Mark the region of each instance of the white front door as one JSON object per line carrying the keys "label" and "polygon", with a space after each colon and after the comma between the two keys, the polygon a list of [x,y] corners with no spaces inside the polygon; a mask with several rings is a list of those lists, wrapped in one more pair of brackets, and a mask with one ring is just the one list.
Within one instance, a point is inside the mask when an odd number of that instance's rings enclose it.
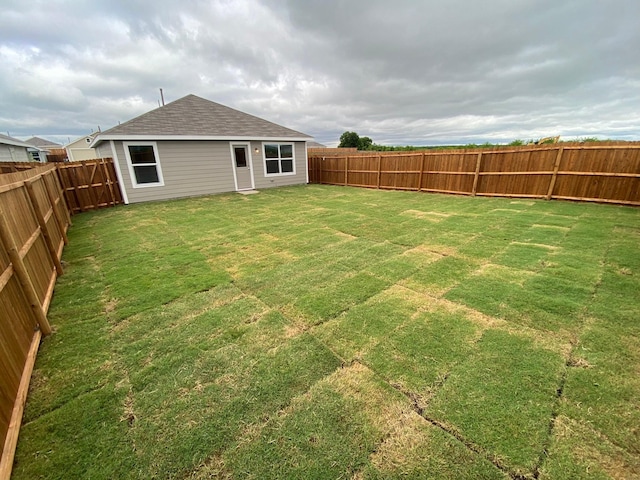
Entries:
{"label": "white front door", "polygon": [[232,145],[233,158],[237,185],[237,190],[248,190],[252,189],[252,177],[250,165],[250,160],[248,146],[244,145]]}

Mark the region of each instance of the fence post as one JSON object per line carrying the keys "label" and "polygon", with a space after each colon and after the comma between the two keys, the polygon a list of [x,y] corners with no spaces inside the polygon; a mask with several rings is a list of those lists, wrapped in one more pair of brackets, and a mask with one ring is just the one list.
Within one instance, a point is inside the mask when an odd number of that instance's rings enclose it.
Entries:
{"label": "fence post", "polygon": [[554,168],[550,183],[546,197],[547,200],[550,200],[556,183],[557,178],[557,174],[559,169],[560,164],[564,148],[565,147],[560,147],[558,151],[554,165]]}
{"label": "fence post", "polygon": [[347,186],[348,184],[348,166],[349,156],[346,156],[345,159],[345,172],[344,185]]}
{"label": "fence post", "polygon": [[393,183],[394,190],[397,186],[397,181],[399,168],[398,163],[398,159],[400,156],[401,155],[397,155],[393,157],[395,161],[394,164]]}
{"label": "fence post", "polygon": [[[71,223],[70,218],[71,218],[72,210],[71,194],[69,192],[68,182],[66,182],[70,174],[69,172],[70,168],[62,168],[56,165],[56,172],[61,189],[60,195],[64,197],[67,210],[65,214],[70,224]],[[63,170],[66,172],[63,174]],[[75,189],[74,192],[75,195]]]}
{"label": "fence post", "polygon": [[[44,240],[52,260],[55,266],[57,273],[59,276],[63,274],[63,269],[55,247],[45,220],[39,205],[33,186],[36,179],[26,180],[24,183],[37,220],[43,234]],[[52,210],[55,208],[52,204]],[[44,179],[40,178],[43,182]],[[52,212],[52,215],[56,216]]]}
{"label": "fence post", "polygon": [[382,156],[380,155],[378,155],[378,159],[377,178],[376,188],[378,189],[380,188],[381,172],[381,160]]}
{"label": "fence post", "polygon": [[6,220],[4,213],[0,209],[0,241],[2,242],[17,275],[19,281],[35,315],[43,335],[49,335],[52,331],[49,323],[31,280],[16,245]]}
{"label": "fence post", "polygon": [[5,438],[0,460],[0,479],[10,479],[16,448],[29,386],[35,362],[37,351],[39,347],[42,335],[40,331],[36,331],[31,341],[31,344],[25,362],[17,393],[14,401],[7,433]]}
{"label": "fence post", "polygon": [[480,170],[482,157],[482,152],[479,152],[477,158],[474,176],[474,180],[472,190],[472,196],[476,196]]}
{"label": "fence post", "polygon": [[422,185],[424,169],[425,159],[425,153],[423,150],[422,154],[421,163],[420,173],[419,176],[418,189],[419,193],[422,189]]}

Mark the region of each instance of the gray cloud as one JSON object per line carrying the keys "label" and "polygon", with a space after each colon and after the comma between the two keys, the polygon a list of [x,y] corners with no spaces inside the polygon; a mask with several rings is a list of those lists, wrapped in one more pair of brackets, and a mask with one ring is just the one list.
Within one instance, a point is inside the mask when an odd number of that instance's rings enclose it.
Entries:
{"label": "gray cloud", "polygon": [[347,128],[372,137],[377,143],[422,144],[504,141],[552,135],[637,139],[640,132],[640,33],[636,27],[640,4],[634,0],[566,0],[408,1],[358,0],[306,1],[252,0],[186,1],[44,2],[25,0],[4,2],[0,25],[0,129],[18,137],[35,134],[63,141],[100,127],[104,129],[156,107],[161,86],[168,101],[193,93],[314,135],[320,141],[333,144]]}

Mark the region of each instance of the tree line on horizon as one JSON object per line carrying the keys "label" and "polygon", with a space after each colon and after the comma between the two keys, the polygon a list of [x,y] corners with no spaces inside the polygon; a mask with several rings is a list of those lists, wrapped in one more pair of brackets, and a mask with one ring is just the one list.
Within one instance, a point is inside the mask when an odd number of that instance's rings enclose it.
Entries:
{"label": "tree line on horizon", "polygon": [[[337,148],[357,148],[358,150],[373,151],[409,151],[429,149],[450,149],[473,148],[488,148],[510,146],[520,146],[533,144],[540,145],[557,143],[559,140],[553,140],[560,137],[549,137],[536,140],[528,140],[516,139],[507,144],[494,144],[487,142],[480,144],[471,143],[464,145],[449,145],[427,146],[391,146],[376,144],[369,136],[360,136],[357,132],[351,131],[345,131],[340,137],[340,142]],[[591,142],[606,141],[591,136],[572,141],[585,142]]]}

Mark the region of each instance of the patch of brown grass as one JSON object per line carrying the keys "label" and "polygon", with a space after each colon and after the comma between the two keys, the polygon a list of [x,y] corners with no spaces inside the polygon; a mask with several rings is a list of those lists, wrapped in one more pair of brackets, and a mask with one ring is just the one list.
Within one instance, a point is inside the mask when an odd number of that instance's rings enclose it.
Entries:
{"label": "patch of brown grass", "polygon": [[556,418],[554,429],[555,436],[562,441],[562,444],[570,445],[571,454],[577,464],[584,466],[585,472],[592,470],[603,471],[612,479],[621,480],[626,480],[634,478],[640,478],[640,459],[636,456],[632,456],[624,450],[610,442],[608,438],[592,428],[587,424],[561,415]]}
{"label": "patch of brown grass", "polygon": [[232,473],[226,469],[224,460],[221,454],[217,453],[207,459],[193,470],[185,478],[185,480],[221,479],[232,479],[233,477]]}
{"label": "patch of brown grass", "polygon": [[340,231],[336,231],[334,234],[338,237],[347,240],[355,240],[357,237],[353,235]]}
{"label": "patch of brown grass", "polygon": [[515,241],[510,243],[510,245],[514,245],[531,246],[542,248],[552,251],[556,251],[561,249],[561,247],[539,243],[523,242],[522,242]]}
{"label": "patch of brown grass", "polygon": [[567,366],[577,368],[591,368],[594,366],[585,359],[571,356],[567,362]]}
{"label": "patch of brown grass", "polygon": [[133,393],[131,389],[129,389],[123,403],[123,414],[120,419],[122,422],[126,421],[129,427],[133,427],[137,417],[134,410],[134,402]]}
{"label": "patch of brown grass", "polygon": [[408,216],[419,219],[423,219],[432,222],[437,223],[441,221],[446,218],[451,216],[451,214],[437,212],[427,211],[414,210],[410,209],[411,210],[405,210],[399,214],[403,216]]}
{"label": "patch of brown grass", "polygon": [[389,472],[406,470],[407,466],[416,465],[420,465],[423,461],[423,455],[431,440],[429,433],[429,426],[418,414],[413,411],[403,413],[398,420],[397,425],[402,427],[393,430],[378,447],[374,453],[370,456],[371,463],[381,472]]}
{"label": "patch of brown grass", "polygon": [[538,228],[551,229],[563,231],[567,231],[571,229],[568,227],[554,225],[538,224],[534,224],[533,223],[532,228]]}
{"label": "patch of brown grass", "polygon": [[490,263],[484,263],[470,275],[475,276],[484,276],[497,279],[503,282],[507,282],[521,286],[523,286],[526,281],[537,274],[534,272],[527,270],[523,270]]}

